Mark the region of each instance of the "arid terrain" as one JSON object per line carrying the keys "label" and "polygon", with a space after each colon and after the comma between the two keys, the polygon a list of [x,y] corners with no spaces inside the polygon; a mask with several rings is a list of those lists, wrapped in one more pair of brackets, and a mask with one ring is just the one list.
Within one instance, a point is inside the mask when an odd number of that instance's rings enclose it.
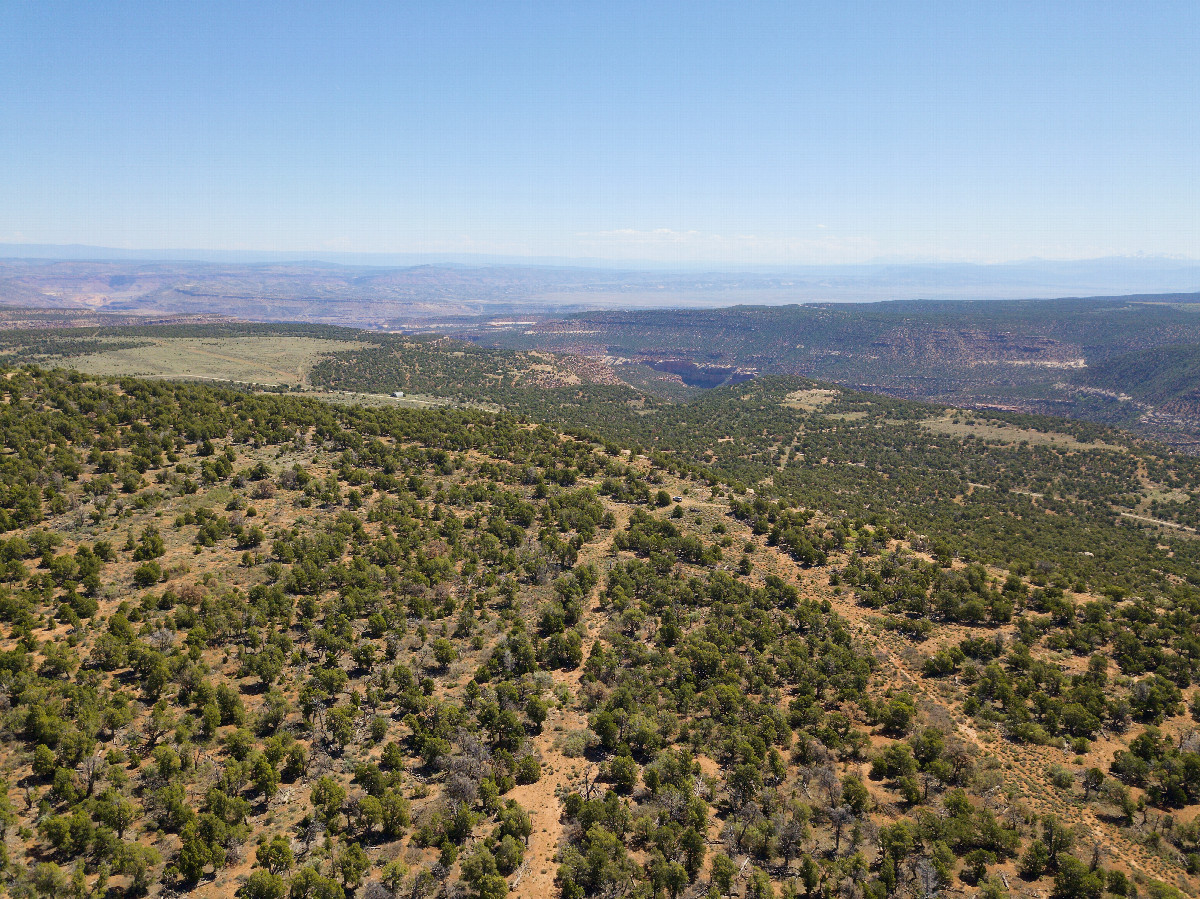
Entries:
{"label": "arid terrain", "polygon": [[[4,392],[2,651],[5,881],[10,890],[249,896],[391,896],[815,895],[1195,895],[1200,860],[1195,627],[1199,472],[1191,460],[1099,427],[1049,419],[923,406],[793,379],[760,378],[674,402],[574,368],[570,357],[479,349],[446,342],[218,326],[207,336],[172,327],[22,340],[65,370],[8,368]],[[260,379],[258,390],[204,387],[208,371]]]}

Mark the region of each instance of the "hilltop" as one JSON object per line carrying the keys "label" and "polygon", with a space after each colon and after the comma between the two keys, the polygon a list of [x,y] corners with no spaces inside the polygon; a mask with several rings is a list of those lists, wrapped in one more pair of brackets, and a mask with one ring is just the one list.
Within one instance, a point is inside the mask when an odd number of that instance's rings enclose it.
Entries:
{"label": "hilltop", "polygon": [[[529,357],[419,340],[375,360],[360,348],[332,350],[305,377],[392,391],[395,376],[439,393],[436,407],[330,405],[308,397],[20,368],[5,371],[0,475],[3,539],[4,822],[9,888],[192,891],[205,895],[447,895],[776,894],[924,895],[942,887],[989,895],[1197,892],[1196,700],[1200,473],[1194,461],[1102,427],[1028,416],[965,413],[794,379],[761,378],[674,404],[622,384],[513,379],[477,384],[475,364],[521,373]],[[468,394],[509,412],[465,407]]]}

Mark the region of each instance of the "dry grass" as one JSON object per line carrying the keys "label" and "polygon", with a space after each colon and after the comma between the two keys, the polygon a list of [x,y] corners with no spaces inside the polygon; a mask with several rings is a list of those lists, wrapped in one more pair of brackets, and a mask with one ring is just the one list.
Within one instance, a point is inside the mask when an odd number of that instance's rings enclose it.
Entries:
{"label": "dry grass", "polygon": [[1067,434],[1025,429],[999,421],[968,417],[962,417],[962,413],[948,413],[944,415],[926,419],[919,423],[927,429],[936,433],[957,437],[973,436],[980,440],[996,441],[1008,446],[1016,446],[1021,444],[1053,446],[1058,448],[1076,451],[1101,449],[1117,452],[1125,452],[1124,447],[1100,442],[1082,442]]}
{"label": "dry grass", "polygon": [[60,364],[93,375],[124,375],[155,378],[210,380],[270,386],[291,386],[305,384],[308,372],[324,356],[334,352],[362,348],[362,343],[301,337],[245,336],[216,338],[161,338],[150,340],[140,346],[64,358]]}
{"label": "dry grass", "polygon": [[820,388],[813,388],[791,392],[785,397],[783,405],[788,408],[809,412],[815,412],[827,405],[840,395],[840,391],[832,389]]}

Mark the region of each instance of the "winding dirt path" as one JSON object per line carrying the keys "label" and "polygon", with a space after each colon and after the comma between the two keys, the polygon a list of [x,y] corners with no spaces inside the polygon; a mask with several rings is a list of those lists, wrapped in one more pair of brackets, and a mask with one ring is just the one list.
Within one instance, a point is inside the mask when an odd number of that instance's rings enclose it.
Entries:
{"label": "winding dirt path", "polygon": [[[1077,831],[1076,849],[1085,853],[1097,842],[1109,862],[1115,860],[1131,871],[1172,884],[1178,883],[1182,872],[1122,833],[1117,826],[1098,817],[1093,807],[1068,798],[1048,782],[1046,772],[1055,764],[1071,767],[1072,756],[1053,747],[1014,743],[998,734],[981,735],[955,704],[938,695],[924,676],[910,666],[903,656],[903,649],[912,645],[902,637],[888,632],[880,633],[868,623],[873,611],[861,607],[846,594],[839,597],[826,587],[816,586],[822,596],[829,599],[836,612],[856,625],[860,637],[881,662],[880,676],[909,691],[923,703],[940,708],[946,720],[954,722],[955,734],[976,749],[980,758],[991,757],[999,761],[1005,786],[1015,789],[1020,801],[1039,816],[1051,814]],[[1008,805],[997,796],[996,811],[1003,811]]]}

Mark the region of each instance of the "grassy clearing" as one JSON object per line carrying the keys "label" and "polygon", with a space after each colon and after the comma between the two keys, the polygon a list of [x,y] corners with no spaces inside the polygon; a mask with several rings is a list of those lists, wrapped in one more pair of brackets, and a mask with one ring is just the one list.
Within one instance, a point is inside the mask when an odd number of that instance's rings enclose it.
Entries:
{"label": "grassy clearing", "polygon": [[827,405],[840,395],[840,391],[826,388],[812,388],[789,393],[785,398],[783,405],[788,408],[809,412],[815,412]]}
{"label": "grassy clearing", "polygon": [[364,345],[356,342],[297,337],[246,336],[219,338],[167,338],[150,340],[141,346],[88,354],[56,360],[59,364],[93,375],[130,375],[139,377],[228,381],[266,386],[289,386],[305,384],[309,370],[324,356],[332,352],[357,349]]}
{"label": "grassy clearing", "polygon": [[1163,487],[1153,487],[1147,488],[1142,491],[1148,503],[1156,500],[1163,503],[1185,503],[1190,499],[1190,495],[1186,490],[1180,489],[1174,489]]}
{"label": "grassy clearing", "polygon": [[962,417],[953,413],[922,420],[921,425],[930,431],[959,438],[973,436],[981,440],[998,442],[1007,446],[1015,446],[1025,443],[1032,445],[1048,445],[1063,449],[1079,451],[1100,449],[1121,452],[1126,451],[1122,447],[1101,442],[1082,442],[1070,435],[1054,432],[1045,432],[1021,428],[998,421]]}

